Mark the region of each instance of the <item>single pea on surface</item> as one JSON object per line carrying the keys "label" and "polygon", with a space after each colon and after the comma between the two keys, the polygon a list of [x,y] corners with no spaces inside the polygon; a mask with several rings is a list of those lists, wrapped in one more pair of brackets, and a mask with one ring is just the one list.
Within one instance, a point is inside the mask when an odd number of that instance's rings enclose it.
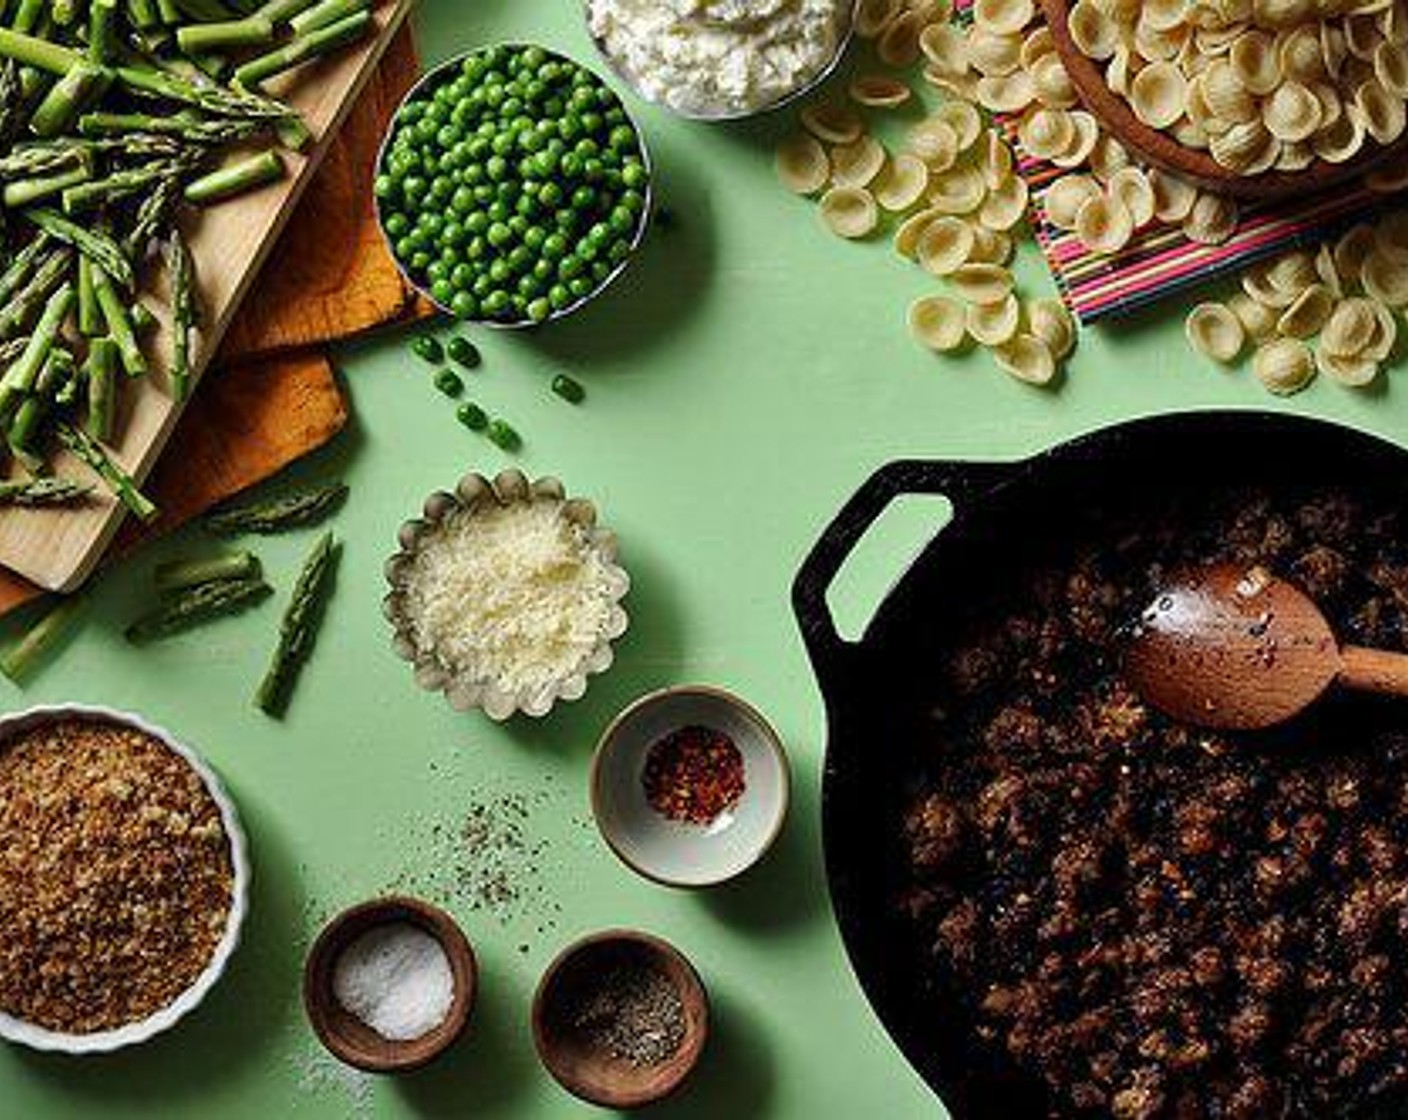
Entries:
{"label": "single pea on surface", "polygon": [[434,380],[435,387],[446,396],[457,397],[463,390],[464,384],[459,375],[449,368],[441,368],[435,373]]}
{"label": "single pea on surface", "polygon": [[489,424],[487,430],[487,436],[495,445],[506,451],[515,451],[521,447],[522,440],[516,430],[507,422],[500,419],[494,419]]}
{"label": "single pea on surface", "polygon": [[440,364],[444,359],[444,350],[441,344],[433,335],[420,335],[411,342],[411,350],[415,356],[430,364]]}
{"label": "single pea on surface", "polygon": [[477,368],[481,363],[482,359],[479,349],[468,339],[461,336],[452,337],[446,347],[448,355],[452,361],[465,368]]}
{"label": "single pea on surface", "polygon": [[551,387],[554,393],[565,400],[573,404],[581,404],[585,398],[586,394],[584,386],[573,378],[564,374],[560,374],[553,379]]}
{"label": "single pea on surface", "polygon": [[417,285],[458,318],[514,324],[541,322],[576,306],[596,292],[628,258],[647,217],[650,175],[641,139],[618,96],[592,72],[570,60],[535,46],[505,45],[482,49],[441,68],[398,113],[374,183],[379,216],[395,257]]}
{"label": "single pea on surface", "polygon": [[481,407],[472,402],[465,402],[459,406],[456,412],[457,418],[461,424],[473,431],[483,431],[488,425],[488,416]]}

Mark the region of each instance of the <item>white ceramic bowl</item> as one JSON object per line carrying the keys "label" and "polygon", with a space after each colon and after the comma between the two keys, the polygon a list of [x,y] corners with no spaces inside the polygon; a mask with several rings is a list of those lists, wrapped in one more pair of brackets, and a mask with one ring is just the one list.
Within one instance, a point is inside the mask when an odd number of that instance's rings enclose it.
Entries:
{"label": "white ceramic bowl", "polygon": [[[592,811],[604,839],[622,861],[644,877],[666,885],[695,888],[718,884],[740,875],[759,860],[779,834],[788,809],[790,784],[787,757],[779,737],[762,715],[743,700],[720,688],[697,685],[669,688],[642,696],[616,717],[604,733],[596,749],[591,778]],[[648,803],[642,779],[650,746],[676,730],[697,724],[726,734],[743,754],[746,788],[736,808],[706,827],[666,819]]]}
{"label": "white ceramic bowl", "polygon": [[191,749],[163,729],[134,714],[105,707],[76,704],[66,704],[32,708],[0,717],[0,752],[11,737],[40,724],[65,719],[86,719],[128,726],[153,737],[182,758],[196,771],[220,811],[222,826],[229,841],[233,876],[231,904],[224,933],[205,969],[176,1000],[147,1018],[105,1031],[77,1034],[49,1030],[0,1011],[0,1038],[39,1050],[78,1054],[105,1053],[143,1042],[166,1030],[199,1005],[224,972],[228,962],[237,945],[248,904],[250,873],[246,841],[233,803],[214,771]]}

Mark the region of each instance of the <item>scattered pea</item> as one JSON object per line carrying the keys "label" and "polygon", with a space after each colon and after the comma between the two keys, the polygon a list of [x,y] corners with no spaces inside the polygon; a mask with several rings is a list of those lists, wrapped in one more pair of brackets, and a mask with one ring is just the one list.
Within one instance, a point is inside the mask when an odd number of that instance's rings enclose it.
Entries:
{"label": "scattered pea", "polygon": [[483,431],[488,425],[488,417],[482,408],[472,402],[465,402],[458,407],[456,414],[457,418],[461,424],[473,431]]}
{"label": "scattered pea", "polygon": [[551,386],[554,393],[565,400],[573,404],[580,404],[585,398],[585,389],[578,381],[567,375],[563,374],[555,377]]}
{"label": "scattered pea", "polygon": [[444,349],[435,337],[428,335],[422,335],[413,340],[411,347],[413,353],[425,362],[432,364],[438,364],[444,360]]}
{"label": "scattered pea", "polygon": [[448,368],[441,368],[434,376],[435,387],[446,396],[456,397],[463,391],[464,385],[462,379],[452,370]]}
{"label": "scattered pea", "polygon": [[454,336],[447,345],[447,351],[450,358],[461,366],[468,368],[474,368],[480,365],[481,357],[479,350],[472,342],[461,336]]}
{"label": "scattered pea", "polygon": [[502,449],[508,451],[517,450],[521,445],[521,439],[515,429],[506,422],[500,419],[494,419],[488,424],[487,435],[491,442]]}

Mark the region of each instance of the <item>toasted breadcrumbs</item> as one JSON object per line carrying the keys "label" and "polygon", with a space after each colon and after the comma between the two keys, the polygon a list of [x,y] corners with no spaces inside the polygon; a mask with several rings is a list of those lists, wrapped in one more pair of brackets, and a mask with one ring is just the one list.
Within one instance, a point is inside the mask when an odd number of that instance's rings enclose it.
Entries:
{"label": "toasted breadcrumbs", "polygon": [[92,1033],[141,1020],[172,1003],[205,969],[222,937],[232,903],[233,873],[229,841],[217,806],[194,768],[160,741],[131,727],[75,718],[34,727],[0,745],[0,965],[0,1010],[41,1027],[72,1033]]}

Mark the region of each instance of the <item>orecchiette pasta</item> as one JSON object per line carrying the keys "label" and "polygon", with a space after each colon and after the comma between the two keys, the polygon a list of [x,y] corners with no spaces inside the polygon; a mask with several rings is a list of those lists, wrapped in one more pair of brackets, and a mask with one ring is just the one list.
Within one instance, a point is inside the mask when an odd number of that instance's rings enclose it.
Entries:
{"label": "orecchiette pasta", "polygon": [[830,162],[824,148],[813,136],[803,133],[798,133],[785,138],[779,146],[775,155],[775,168],[779,179],[787,189],[799,194],[812,194],[825,187],[830,175]]}
{"label": "orecchiette pasta", "polygon": [[825,226],[838,236],[849,239],[866,237],[875,230],[878,223],[878,212],[875,200],[871,194],[863,188],[847,187],[834,187],[823,195],[820,204],[820,213]]}
{"label": "orecchiette pasta", "polygon": [[1185,332],[1191,346],[1200,353],[1218,362],[1227,364],[1236,360],[1245,343],[1245,332],[1240,320],[1228,307],[1218,303],[1209,302],[1199,304],[1191,310],[1185,322]]}
{"label": "orecchiette pasta", "polygon": [[962,345],[966,337],[966,315],[964,307],[956,301],[944,296],[935,295],[920,298],[910,305],[907,319],[910,332],[915,339],[932,350],[943,352],[955,350]]}

